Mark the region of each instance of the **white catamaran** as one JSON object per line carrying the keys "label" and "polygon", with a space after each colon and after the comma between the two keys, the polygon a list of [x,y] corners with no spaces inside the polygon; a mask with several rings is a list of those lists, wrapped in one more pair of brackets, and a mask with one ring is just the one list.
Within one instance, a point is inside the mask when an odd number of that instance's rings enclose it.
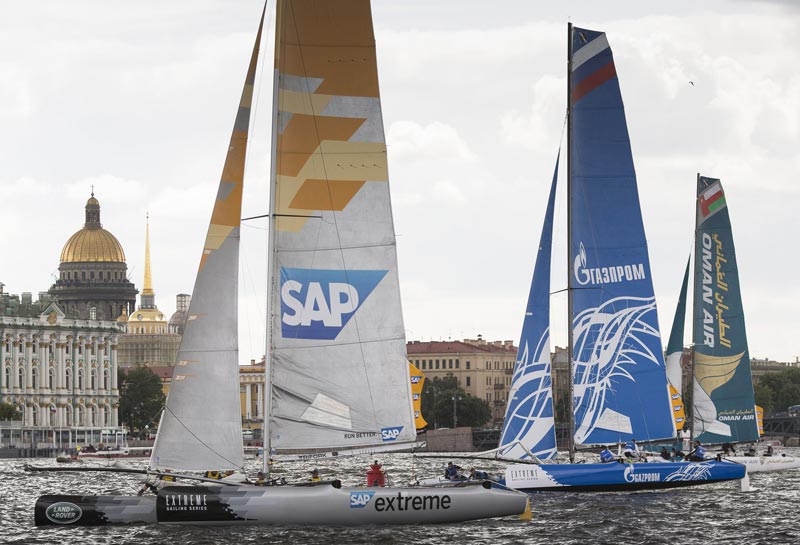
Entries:
{"label": "white catamaran", "polygon": [[[275,37],[269,251],[268,333],[265,450],[274,459],[295,456],[323,457],[410,448],[416,437],[406,353],[371,12],[369,0],[278,0]],[[311,524],[320,525],[438,523],[520,514],[530,507],[527,495],[484,483],[454,488],[343,487],[338,481],[264,486],[235,483],[184,484],[182,476],[194,471],[240,470],[244,465],[239,394],[237,335],[237,283],[243,175],[262,16],[199,267],[181,347],[150,463],[149,473],[182,481],[162,488],[153,496],[41,496],[35,507],[35,524],[86,525],[140,522],[195,524]]]}

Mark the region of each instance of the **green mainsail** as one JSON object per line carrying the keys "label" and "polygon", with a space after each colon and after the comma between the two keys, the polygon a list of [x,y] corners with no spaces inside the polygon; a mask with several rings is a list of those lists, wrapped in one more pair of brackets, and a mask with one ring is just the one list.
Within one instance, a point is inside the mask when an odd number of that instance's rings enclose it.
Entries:
{"label": "green mainsail", "polygon": [[704,443],[744,442],[758,439],[755,405],[737,264],[729,214],[720,180],[698,175],[697,194],[697,224],[695,242],[694,290],[693,427],[693,436]]}

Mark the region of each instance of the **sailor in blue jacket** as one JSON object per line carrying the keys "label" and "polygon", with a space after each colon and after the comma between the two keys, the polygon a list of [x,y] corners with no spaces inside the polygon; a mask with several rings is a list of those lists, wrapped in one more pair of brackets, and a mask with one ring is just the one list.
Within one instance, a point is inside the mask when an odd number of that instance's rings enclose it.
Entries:
{"label": "sailor in blue jacket", "polygon": [[600,453],[600,459],[601,463],[607,463],[615,461],[615,456],[610,450],[608,446],[605,446],[603,450]]}
{"label": "sailor in blue jacket", "polygon": [[634,461],[641,458],[641,454],[635,441],[635,439],[630,439],[625,445],[623,450],[623,454],[628,461]]}
{"label": "sailor in blue jacket", "polygon": [[704,447],[702,447],[700,441],[696,440],[694,443],[694,449],[690,453],[688,457],[688,461],[695,461],[697,462],[706,460],[706,451]]}

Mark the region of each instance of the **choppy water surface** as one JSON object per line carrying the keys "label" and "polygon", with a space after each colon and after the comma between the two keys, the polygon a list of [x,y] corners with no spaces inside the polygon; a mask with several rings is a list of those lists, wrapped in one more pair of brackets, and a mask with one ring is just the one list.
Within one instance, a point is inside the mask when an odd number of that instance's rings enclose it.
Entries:
{"label": "choppy water surface", "polygon": [[[3,479],[0,483],[0,543],[32,544],[69,543],[115,544],[130,543],[141,545],[172,543],[183,545],[271,543],[302,544],[400,544],[415,543],[512,544],[667,544],[671,545],[731,543],[782,545],[800,543],[800,470],[751,475],[752,492],[740,493],[738,482],[659,492],[580,494],[574,493],[550,493],[533,495],[533,521],[528,523],[511,518],[457,524],[393,527],[376,526],[353,528],[233,527],[211,528],[173,527],[155,525],[88,528],[36,528],[33,524],[33,508],[37,496],[48,493],[97,494],[135,494],[140,485],[133,475],[103,473],[25,473],[22,464],[56,465],[54,460],[0,460]],[[380,457],[394,485],[408,484],[413,470],[419,477],[438,474],[446,461],[393,454]],[[339,478],[346,484],[363,484],[371,458],[344,458],[317,465],[324,478]],[[299,463],[285,463],[275,473],[291,480],[307,478],[310,465]],[[247,465],[255,474],[259,462],[253,460]],[[482,464],[485,469],[500,469],[499,464]],[[469,468],[467,460],[458,464]]]}

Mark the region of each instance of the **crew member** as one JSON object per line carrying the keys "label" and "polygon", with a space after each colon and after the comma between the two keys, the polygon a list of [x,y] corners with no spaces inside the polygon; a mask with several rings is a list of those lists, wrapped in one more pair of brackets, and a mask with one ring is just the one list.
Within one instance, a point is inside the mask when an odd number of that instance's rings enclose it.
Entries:
{"label": "crew member", "polygon": [[701,444],[699,440],[694,441],[694,449],[689,453],[688,460],[697,462],[706,460],[706,450]]}
{"label": "crew member", "polygon": [[449,462],[447,467],[445,471],[445,477],[450,480],[459,480],[460,476],[459,471],[460,473],[461,468],[453,463],[454,462]]}
{"label": "crew member", "polygon": [[381,466],[376,459],[371,466],[367,473],[367,486],[385,486],[385,474]]}
{"label": "crew member", "polygon": [[625,445],[623,450],[623,454],[627,460],[627,461],[632,462],[636,460],[641,458],[641,454],[635,441],[632,437]]}
{"label": "crew member", "polygon": [[480,470],[476,470],[475,468],[471,468],[469,478],[471,480],[486,480],[490,478],[487,472]]}
{"label": "crew member", "polygon": [[315,482],[320,482],[321,480],[318,470],[316,468],[312,470],[311,475],[310,481]]}
{"label": "crew member", "polygon": [[615,456],[610,450],[608,446],[605,446],[603,450],[600,453],[600,459],[601,463],[609,463],[615,461]]}

